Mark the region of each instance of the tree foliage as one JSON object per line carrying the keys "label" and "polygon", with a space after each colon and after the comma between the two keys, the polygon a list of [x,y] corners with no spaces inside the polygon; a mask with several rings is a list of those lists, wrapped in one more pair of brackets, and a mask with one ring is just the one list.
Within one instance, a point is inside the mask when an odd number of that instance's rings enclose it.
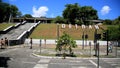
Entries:
{"label": "tree foliage", "polygon": [[68,4],[64,6],[66,7],[65,10],[63,12],[63,16],[67,21],[67,23],[72,23],[70,24],[74,23],[73,24],[75,23],[75,19],[77,19],[79,10],[80,10],[80,6],[76,3],[74,4]]}
{"label": "tree foliage", "polygon": [[119,18],[116,18],[113,22],[114,25],[116,25],[120,24],[120,16],[117,17]]}
{"label": "tree foliage", "polygon": [[76,43],[69,35],[64,32],[64,34],[58,39],[56,47],[56,51],[63,51],[63,55],[66,54],[66,51],[69,50],[69,54],[73,54],[72,48],[73,48],[77,47]]}
{"label": "tree foliage", "polygon": [[[83,21],[87,20],[91,20],[98,19],[97,11],[93,8],[90,6],[82,6],[84,7],[79,6],[76,2],[75,4],[68,4],[64,7],[66,7],[63,12],[63,16],[67,21],[67,23],[76,24],[74,23],[80,24],[81,24],[81,18]],[[86,24],[88,23],[83,23]],[[80,23],[78,23],[78,22],[79,22]]]}
{"label": "tree foliage", "polygon": [[103,22],[103,24],[108,25],[112,25],[112,20],[108,19],[105,19]]}
{"label": "tree foliage", "polygon": [[120,41],[120,25],[118,26],[116,26],[108,27],[109,35],[108,33],[109,37],[109,40],[114,41]]}
{"label": "tree foliage", "polygon": [[65,23],[65,19],[62,17],[58,16],[51,22],[58,23]]}
{"label": "tree foliage", "polygon": [[103,24],[108,25],[116,25],[120,24],[120,16],[117,17],[117,18],[113,20],[107,19],[104,20]]}
{"label": "tree foliage", "polygon": [[20,12],[16,6],[15,5],[11,5],[7,3],[2,2],[2,0],[1,0],[0,5],[0,23],[4,21],[8,21],[8,20],[10,16],[15,17],[17,17],[18,13]]}
{"label": "tree foliage", "polygon": [[32,18],[32,15],[28,14],[26,14],[21,17],[28,18]]}

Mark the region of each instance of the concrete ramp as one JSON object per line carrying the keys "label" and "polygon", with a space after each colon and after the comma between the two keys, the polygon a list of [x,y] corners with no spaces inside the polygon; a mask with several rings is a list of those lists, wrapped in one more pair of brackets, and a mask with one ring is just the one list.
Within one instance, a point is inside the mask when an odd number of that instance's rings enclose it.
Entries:
{"label": "concrete ramp", "polygon": [[22,43],[24,43],[25,38],[29,36],[27,35],[30,35],[31,31],[33,31],[33,29],[40,23],[26,23],[22,25],[21,25],[18,27],[13,29],[7,33],[6,34],[2,34],[0,37],[1,38],[5,39],[3,38],[7,37],[9,40],[9,44],[12,45],[16,45]]}

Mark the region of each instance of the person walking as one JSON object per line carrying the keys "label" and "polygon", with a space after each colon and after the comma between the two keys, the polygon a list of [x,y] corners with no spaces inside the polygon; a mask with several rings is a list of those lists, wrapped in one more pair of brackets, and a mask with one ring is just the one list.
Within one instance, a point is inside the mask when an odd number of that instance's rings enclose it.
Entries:
{"label": "person walking", "polygon": [[3,39],[3,37],[0,42],[1,44],[1,49],[2,49],[5,43]]}
{"label": "person walking", "polygon": [[2,48],[1,42],[1,38],[0,41],[0,45]]}
{"label": "person walking", "polygon": [[32,46],[33,42],[32,38],[30,38],[30,49],[32,49]]}
{"label": "person walking", "polygon": [[113,49],[111,41],[109,44],[108,51],[110,53],[112,53],[112,49]]}
{"label": "person walking", "polygon": [[6,36],[5,38],[5,45],[6,49],[8,45],[8,40]]}

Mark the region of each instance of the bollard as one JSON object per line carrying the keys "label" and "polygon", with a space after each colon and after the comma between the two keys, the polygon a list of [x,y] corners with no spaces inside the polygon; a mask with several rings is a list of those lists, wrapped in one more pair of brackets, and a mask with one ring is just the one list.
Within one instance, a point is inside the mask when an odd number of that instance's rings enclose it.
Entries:
{"label": "bollard", "polygon": [[40,55],[41,53],[41,38],[40,41],[40,46],[39,44],[40,48]]}
{"label": "bollard", "polygon": [[89,42],[90,50],[90,58],[91,56],[91,42]]}

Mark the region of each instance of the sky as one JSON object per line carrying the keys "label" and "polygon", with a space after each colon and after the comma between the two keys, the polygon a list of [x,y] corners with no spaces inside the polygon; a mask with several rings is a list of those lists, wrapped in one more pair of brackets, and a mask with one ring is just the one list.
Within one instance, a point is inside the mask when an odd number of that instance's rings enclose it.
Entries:
{"label": "sky", "polygon": [[30,14],[34,17],[38,17],[45,16],[51,18],[53,18],[57,16],[62,16],[63,11],[66,7],[64,6],[67,4],[72,4],[77,3],[81,6],[92,6],[95,10],[96,8],[99,19],[112,19],[112,20],[118,17],[119,15],[120,17],[120,10],[119,6],[120,0],[2,0],[5,2],[9,3],[13,5],[16,5],[18,7],[19,11],[21,11],[23,15],[26,14]]}

